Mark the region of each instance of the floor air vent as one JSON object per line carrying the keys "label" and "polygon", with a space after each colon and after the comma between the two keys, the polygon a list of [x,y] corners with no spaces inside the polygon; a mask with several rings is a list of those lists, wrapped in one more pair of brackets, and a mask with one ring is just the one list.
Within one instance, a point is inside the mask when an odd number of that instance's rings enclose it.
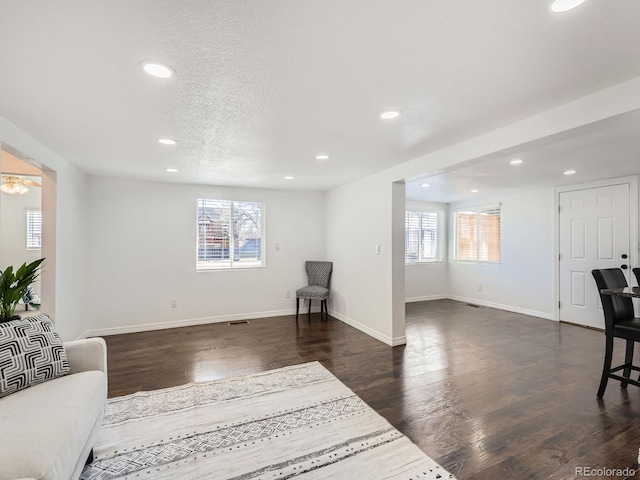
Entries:
{"label": "floor air vent", "polygon": [[249,321],[245,320],[240,320],[236,321],[228,322],[228,325],[231,326],[245,324],[249,324]]}

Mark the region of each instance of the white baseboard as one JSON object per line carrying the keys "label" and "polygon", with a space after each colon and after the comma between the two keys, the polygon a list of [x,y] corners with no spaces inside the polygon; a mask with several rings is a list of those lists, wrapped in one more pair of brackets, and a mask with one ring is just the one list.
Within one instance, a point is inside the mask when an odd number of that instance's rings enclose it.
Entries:
{"label": "white baseboard", "polygon": [[438,294],[434,295],[431,295],[415,297],[409,297],[405,299],[405,303],[410,303],[435,300],[446,299],[450,298],[449,296],[442,294]]}
{"label": "white baseboard", "polygon": [[404,336],[392,338],[377,331],[363,324],[332,310],[329,310],[329,315],[380,341],[392,347],[406,344],[406,337]]}
{"label": "white baseboard", "polygon": [[471,298],[462,297],[460,296],[450,295],[445,298],[457,301],[503,310],[549,320],[558,321],[555,317],[553,313],[541,312],[533,310],[507,305],[492,302]]}
{"label": "white baseboard", "polygon": [[[219,316],[177,320],[126,326],[87,330],[78,339],[100,336],[103,336],[156,330],[173,328],[234,321],[274,317],[282,316],[295,315],[295,309],[282,310]],[[312,313],[316,313],[320,312],[319,308],[312,308]],[[308,313],[307,309],[301,310],[301,315]]]}
{"label": "white baseboard", "polygon": [[[182,327],[242,320],[247,320],[282,316],[295,315],[295,309],[282,310],[241,314],[186,319],[135,325],[86,330],[77,339],[101,336],[113,335]],[[557,320],[552,313],[540,312],[528,309],[470,298],[452,295],[428,295],[430,296],[406,298],[406,303],[444,299],[448,299],[493,308],[555,321]],[[390,346],[396,346],[406,344],[406,336],[392,338],[359,322],[329,309],[329,314],[333,317],[382,342]],[[312,313],[320,313],[320,308],[312,308]],[[300,315],[306,315],[307,309],[301,309]]]}

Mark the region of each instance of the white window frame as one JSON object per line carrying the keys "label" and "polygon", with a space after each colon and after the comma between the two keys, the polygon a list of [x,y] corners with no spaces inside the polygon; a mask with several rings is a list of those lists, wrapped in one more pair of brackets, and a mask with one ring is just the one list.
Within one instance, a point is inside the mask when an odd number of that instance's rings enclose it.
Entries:
{"label": "white window frame", "polygon": [[[443,262],[443,257],[444,231],[443,227],[444,221],[444,211],[431,209],[425,210],[413,208],[407,208],[405,211],[405,265],[412,265]],[[407,247],[408,239],[408,222],[407,218],[409,213],[420,215],[418,233],[418,251],[416,259],[412,262],[408,257]],[[426,228],[425,223],[425,215],[435,215],[436,224],[435,227],[435,234],[436,250],[433,257],[427,257],[423,256],[424,250],[424,237],[423,233]]]}
{"label": "white window frame", "polygon": [[[198,198],[196,206],[196,271],[209,271],[260,268],[265,268],[265,206],[263,202],[204,198]],[[244,232],[234,232],[234,222],[235,212],[252,204],[259,205],[259,214],[258,225],[254,224],[252,228],[259,231],[253,234],[257,236],[249,238],[259,239],[259,258],[242,258],[242,250],[248,238],[240,238]],[[207,225],[203,225],[204,219],[200,218],[205,209],[221,209],[221,215],[228,217],[228,221],[222,221],[218,222],[219,229],[222,233],[223,243],[219,246],[209,243],[206,236]],[[208,249],[214,250],[212,259],[207,260]],[[220,258],[214,258],[219,254]]]}
{"label": "white window frame", "polygon": [[25,215],[26,225],[26,250],[41,250],[42,246],[42,212],[40,209],[28,208]]}
{"label": "white window frame", "polygon": [[[501,246],[502,238],[501,229],[502,219],[501,204],[488,205],[460,208],[453,212],[452,220],[454,233],[453,238],[454,260],[458,262],[466,263],[489,264],[500,264],[502,259],[502,250]],[[459,245],[459,227],[458,214],[475,214],[477,217],[476,235],[475,244],[476,242],[475,258],[460,258]],[[498,260],[488,260],[489,250],[486,246],[486,257],[482,258],[483,243],[482,240],[484,232],[482,219],[482,215],[495,214],[497,211],[499,221],[497,233],[498,255]]]}

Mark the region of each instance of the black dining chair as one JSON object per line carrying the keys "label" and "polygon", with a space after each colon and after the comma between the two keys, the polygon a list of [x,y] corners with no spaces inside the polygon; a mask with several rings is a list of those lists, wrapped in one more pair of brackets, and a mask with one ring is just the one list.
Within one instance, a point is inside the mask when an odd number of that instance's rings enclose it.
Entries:
{"label": "black dining chair", "polygon": [[[635,318],[632,298],[615,295],[607,295],[600,292],[604,289],[620,288],[629,286],[621,268],[611,268],[609,269],[594,269],[592,273],[600,293],[600,298],[604,312],[605,326],[606,348],[603,369],[597,397],[602,399],[609,378],[621,381],[621,388],[626,388],[628,383],[640,387],[640,382],[630,378],[631,370],[640,372],[640,367],[633,366],[634,343],[640,340],[640,318]],[[614,343],[614,338],[620,338],[626,340],[626,350],[624,364],[611,368]],[[622,376],[615,373],[623,369]]]}
{"label": "black dining chair", "polygon": [[637,268],[633,268],[633,270],[632,270],[636,278],[637,283],[640,287],[640,268],[636,267]]}

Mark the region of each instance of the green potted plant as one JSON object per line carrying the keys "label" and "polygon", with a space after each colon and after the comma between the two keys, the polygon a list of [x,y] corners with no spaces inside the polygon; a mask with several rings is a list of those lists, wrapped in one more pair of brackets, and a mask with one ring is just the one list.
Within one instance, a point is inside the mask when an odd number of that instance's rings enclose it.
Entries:
{"label": "green potted plant", "polygon": [[28,291],[29,287],[39,276],[39,270],[44,257],[29,264],[24,263],[14,272],[13,266],[9,266],[3,271],[0,270],[0,322],[7,322],[13,319],[16,306]]}

